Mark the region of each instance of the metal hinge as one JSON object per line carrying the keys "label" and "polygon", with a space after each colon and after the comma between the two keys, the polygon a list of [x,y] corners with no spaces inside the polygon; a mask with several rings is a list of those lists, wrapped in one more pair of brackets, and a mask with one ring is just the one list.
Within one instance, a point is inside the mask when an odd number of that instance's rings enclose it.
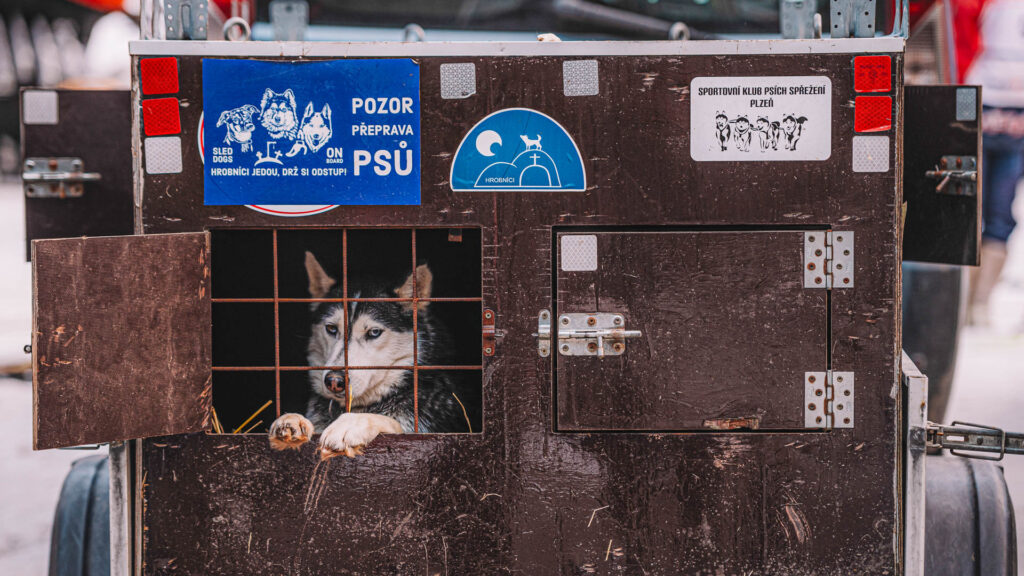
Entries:
{"label": "metal hinge", "polygon": [[804,233],[804,288],[852,288],[854,284],[854,233],[850,231],[823,230]]}
{"label": "metal hinge", "polygon": [[855,379],[854,372],[842,372],[829,370],[820,372],[805,372],[805,394],[804,398],[805,428],[816,428],[825,429],[854,427],[854,387]]}
{"label": "metal hinge", "polygon": [[[555,330],[557,345],[560,354],[564,356],[618,356],[625,352],[627,339],[638,338],[642,335],[640,330],[627,330],[624,315],[617,313],[568,313],[560,315]],[[552,336],[551,313],[547,310],[541,310],[538,319],[538,354],[543,357],[550,355]]]}
{"label": "metal hinge", "polygon": [[84,193],[84,182],[101,180],[101,174],[84,172],[84,164],[80,158],[66,157],[45,158],[39,157],[25,159],[22,177],[25,195],[29,198],[74,198],[81,197]]}

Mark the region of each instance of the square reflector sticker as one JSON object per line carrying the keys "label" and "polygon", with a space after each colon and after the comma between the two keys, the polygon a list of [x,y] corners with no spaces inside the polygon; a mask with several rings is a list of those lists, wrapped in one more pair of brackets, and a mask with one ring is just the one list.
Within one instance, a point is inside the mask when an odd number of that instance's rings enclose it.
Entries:
{"label": "square reflector sticker", "polygon": [[859,56],[854,58],[854,87],[856,92],[890,92],[892,88],[892,77],[891,58],[887,56],[875,55],[877,56]]}
{"label": "square reflector sticker", "polygon": [[155,136],[177,134],[181,132],[180,123],[179,104],[176,98],[145,99],[142,103],[144,132],[146,136]]}
{"label": "square reflector sticker", "polygon": [[148,95],[168,94],[177,93],[179,89],[178,69],[176,57],[162,57],[160,58],[148,58],[140,60],[140,74],[142,93]]}
{"label": "square reflector sticker", "polygon": [[892,98],[888,96],[857,96],[855,100],[855,132],[881,132],[890,130],[892,125]]}

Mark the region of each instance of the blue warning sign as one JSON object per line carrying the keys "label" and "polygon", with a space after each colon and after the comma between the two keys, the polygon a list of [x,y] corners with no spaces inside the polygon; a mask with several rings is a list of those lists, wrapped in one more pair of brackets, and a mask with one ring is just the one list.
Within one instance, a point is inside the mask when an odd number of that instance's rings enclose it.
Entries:
{"label": "blue warning sign", "polygon": [[203,59],[203,121],[201,141],[204,170],[204,205],[415,205],[420,203],[420,126],[419,65],[408,59],[342,60],[307,62],[274,62],[232,59]]}
{"label": "blue warning sign", "polygon": [[586,187],[586,177],[581,155],[573,139],[563,127],[550,117],[534,110],[522,108],[509,108],[492,113],[476,124],[461,142],[453,161],[450,180],[452,190],[457,192],[474,191],[583,191]]}

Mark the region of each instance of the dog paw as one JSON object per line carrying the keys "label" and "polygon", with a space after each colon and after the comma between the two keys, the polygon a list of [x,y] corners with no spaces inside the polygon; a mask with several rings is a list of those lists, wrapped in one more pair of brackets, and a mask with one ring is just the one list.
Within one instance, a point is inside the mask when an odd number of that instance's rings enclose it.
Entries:
{"label": "dog paw", "polygon": [[402,429],[400,424],[392,418],[376,414],[354,413],[345,413],[326,428],[320,438],[320,450],[321,460],[344,454],[350,458],[362,454],[362,448],[380,434],[401,433]]}
{"label": "dog paw", "polygon": [[289,413],[282,415],[273,422],[269,431],[269,439],[271,447],[278,450],[297,449],[309,440],[314,431],[312,423],[301,414]]}

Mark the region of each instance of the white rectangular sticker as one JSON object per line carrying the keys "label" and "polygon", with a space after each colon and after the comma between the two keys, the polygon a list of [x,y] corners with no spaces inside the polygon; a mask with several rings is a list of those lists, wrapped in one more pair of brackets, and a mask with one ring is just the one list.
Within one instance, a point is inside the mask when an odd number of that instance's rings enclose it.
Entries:
{"label": "white rectangular sticker", "polygon": [[823,76],[763,76],[759,77],[696,77],[690,84],[691,104],[690,151],[694,161],[766,161],[827,160],[831,153],[831,125],[832,103],[830,78]]}

